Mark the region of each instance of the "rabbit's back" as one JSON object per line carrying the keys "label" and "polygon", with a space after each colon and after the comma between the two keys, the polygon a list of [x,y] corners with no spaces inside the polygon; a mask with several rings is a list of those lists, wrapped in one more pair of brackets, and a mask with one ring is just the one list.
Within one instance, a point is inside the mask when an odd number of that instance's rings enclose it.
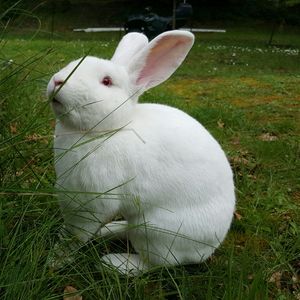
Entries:
{"label": "rabbit's back", "polygon": [[135,149],[129,151],[128,154],[133,153],[131,159],[134,165],[139,164],[135,171],[140,173],[140,180],[143,182],[148,175],[152,181],[153,187],[162,188],[165,194],[168,190],[178,191],[178,195],[185,194],[204,194],[208,195],[201,200],[204,202],[209,201],[209,195],[220,194],[230,194],[232,197],[233,185],[233,178],[231,169],[225,154],[218,143],[200,123],[185,113],[177,109],[163,105],[151,104],[141,104],[137,106],[137,116],[129,126],[142,140],[135,139]]}

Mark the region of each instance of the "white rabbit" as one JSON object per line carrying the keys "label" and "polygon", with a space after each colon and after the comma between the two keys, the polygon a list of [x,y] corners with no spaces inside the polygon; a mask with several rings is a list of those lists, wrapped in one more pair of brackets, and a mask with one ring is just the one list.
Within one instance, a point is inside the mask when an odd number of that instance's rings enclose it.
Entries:
{"label": "white rabbit", "polygon": [[[139,33],[130,33],[124,36],[110,61],[89,56],[72,62],[53,76],[48,85],[47,92],[57,119],[54,144],[57,181],[56,187],[60,192],[60,205],[67,229],[84,242],[96,235],[104,236],[111,233],[121,236],[127,235],[137,254],[125,253],[103,255],[103,261],[110,266],[116,268],[123,274],[136,274],[158,265],[168,266],[200,263],[209,257],[224,239],[232,220],[235,203],[233,176],[230,166],[219,144],[200,123],[180,110],[160,104],[138,104],[138,96],[169,78],[185,58],[194,42],[194,35],[188,32],[175,30],[163,33],[148,43],[147,37]],[[122,216],[124,221],[112,222],[115,216]]]}

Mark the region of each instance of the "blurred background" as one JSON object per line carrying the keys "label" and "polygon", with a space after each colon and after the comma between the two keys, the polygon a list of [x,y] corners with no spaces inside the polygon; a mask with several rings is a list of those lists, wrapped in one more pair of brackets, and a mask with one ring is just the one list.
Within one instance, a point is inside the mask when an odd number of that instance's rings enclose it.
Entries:
{"label": "blurred background", "polygon": [[[28,32],[35,29],[39,26],[41,31],[45,33],[56,33],[70,31],[75,28],[98,27],[119,27],[123,28],[131,17],[142,16],[146,18],[150,14],[154,14],[160,17],[166,18],[171,18],[174,14],[174,9],[186,4],[192,8],[192,14],[186,18],[184,24],[177,20],[177,26],[182,25],[186,27],[201,28],[218,28],[225,29],[234,26],[250,27],[261,26],[269,28],[271,32],[274,30],[282,30],[286,25],[295,26],[300,26],[300,0],[294,0],[195,0],[183,1],[168,0],[154,1],[146,0],[142,1],[132,0],[63,0],[31,1],[27,0],[19,1],[1,0],[1,13],[6,15],[2,18],[2,26],[5,26],[5,21],[10,19],[10,28],[13,26],[19,32]],[[18,11],[12,9],[14,5],[18,5]],[[23,17],[20,17],[20,12],[24,9]],[[18,18],[12,18],[14,14],[18,14]],[[32,18],[27,17],[32,13]],[[10,12],[5,11],[10,8]]]}

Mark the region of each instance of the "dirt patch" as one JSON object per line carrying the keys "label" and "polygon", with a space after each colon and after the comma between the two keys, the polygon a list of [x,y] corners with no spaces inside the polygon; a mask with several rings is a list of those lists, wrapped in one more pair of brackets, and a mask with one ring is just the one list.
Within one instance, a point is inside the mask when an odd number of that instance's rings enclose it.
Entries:
{"label": "dirt patch", "polygon": [[215,85],[221,84],[224,85],[225,81],[225,79],[217,78],[201,78],[197,79],[193,78],[195,79],[178,79],[178,80],[167,83],[166,88],[170,90],[171,92],[176,94],[186,99],[197,99],[202,96],[205,96],[211,93],[214,89]]}
{"label": "dirt patch", "polygon": [[296,191],[292,193],[292,198],[295,202],[300,204],[300,190],[298,191]]}
{"label": "dirt patch", "polygon": [[264,83],[263,83],[260,81],[252,77],[241,77],[240,80],[240,82],[248,86],[257,88],[266,87],[269,85]]}
{"label": "dirt patch", "polygon": [[282,95],[267,95],[262,97],[246,98],[236,98],[230,99],[231,104],[232,104],[238,107],[251,107],[256,106],[262,104],[267,104],[275,102],[282,101],[282,102],[285,100]]}

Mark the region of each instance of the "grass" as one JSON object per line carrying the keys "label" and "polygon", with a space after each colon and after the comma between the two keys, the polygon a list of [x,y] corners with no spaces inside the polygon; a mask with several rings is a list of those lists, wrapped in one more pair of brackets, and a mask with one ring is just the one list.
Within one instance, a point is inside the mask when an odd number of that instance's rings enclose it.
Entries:
{"label": "grass", "polygon": [[120,34],[62,34],[49,41],[42,32],[33,38],[28,34],[3,34],[0,45],[0,153],[0,215],[0,299],[61,299],[65,285],[75,286],[85,299],[300,299],[299,289],[300,249],[299,130],[300,62],[299,58],[300,38],[293,31],[277,35],[278,44],[288,43],[294,47],[290,49],[266,47],[267,31],[236,28],[232,28],[225,34],[199,34],[192,50],[185,62],[169,81],[143,95],[140,101],[162,103],[177,107],[187,112],[201,122],[219,141],[230,159],[235,175],[237,201],[237,209],[231,229],[224,243],[208,261],[200,265],[172,268],[161,268],[137,278],[128,278],[98,267],[101,253],[126,245],[96,241],[82,247],[75,253],[75,262],[56,272],[48,268],[46,262],[53,249],[62,220],[53,188],[55,177],[53,166],[52,150],[54,117],[45,98],[46,85],[51,76],[69,61],[88,53],[106,58],[110,58],[119,39]]}

